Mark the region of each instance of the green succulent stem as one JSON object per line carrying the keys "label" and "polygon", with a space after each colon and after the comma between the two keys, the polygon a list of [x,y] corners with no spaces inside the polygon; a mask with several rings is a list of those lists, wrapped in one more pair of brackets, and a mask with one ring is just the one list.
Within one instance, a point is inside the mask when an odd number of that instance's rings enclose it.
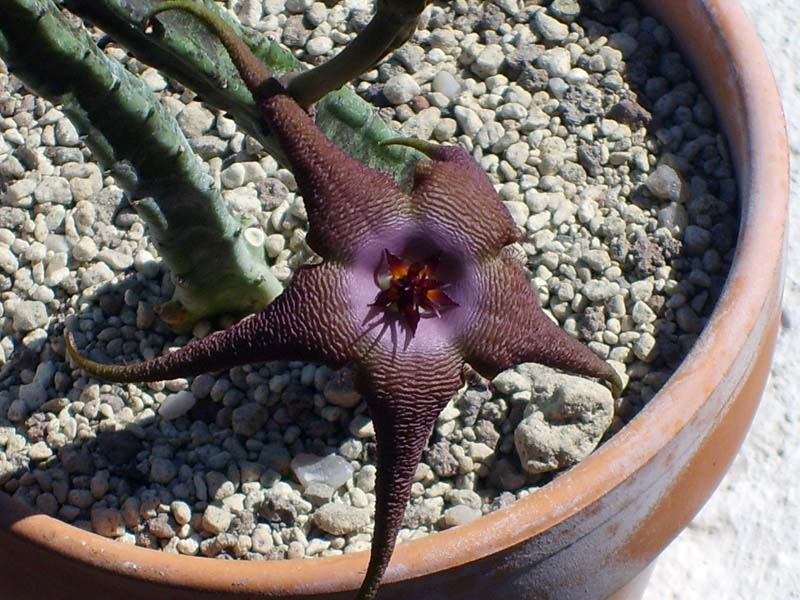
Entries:
{"label": "green succulent stem", "polygon": [[363,31],[344,49],[333,58],[314,68],[296,75],[289,83],[287,90],[301,106],[307,107],[318,101],[326,94],[339,88],[368,70],[392,51],[398,48],[408,40],[416,29],[419,17],[429,0],[378,0],[375,14]]}
{"label": "green succulent stem", "polygon": [[9,0],[0,14],[0,55],[11,67],[15,75],[37,94],[63,106],[64,113],[71,119],[101,164],[113,174],[147,224],[153,241],[172,273],[176,288],[172,301],[165,306],[161,316],[176,329],[186,329],[198,320],[222,313],[249,313],[268,304],[282,292],[282,285],[269,271],[263,246],[252,244],[244,233],[248,224],[231,214],[210,176],[206,174],[174,119],[141,80],[104,54],[85,31],[74,28],[51,0]]}
{"label": "green succulent stem", "polygon": [[[141,26],[142,21],[163,3],[155,0],[63,0],[65,6],[72,12],[93,23],[130,51],[140,60],[196,92],[207,104],[229,113],[241,129],[259,141],[265,149],[281,163],[286,164],[283,153],[263,122],[252,97],[215,33],[192,15],[176,11],[160,14],[152,22],[152,31],[146,32]],[[412,149],[380,145],[383,140],[397,136],[398,132],[382,120],[373,106],[361,98],[348,85],[337,89],[327,82],[324,87],[336,90],[323,96],[314,106],[315,122],[330,140],[353,157],[405,183],[409,181],[416,162],[421,156]],[[242,39],[276,78],[293,81],[300,76],[310,81],[312,72],[289,51],[278,43],[241,25],[213,0],[191,0],[225,22],[237,36]],[[393,0],[394,13],[402,12],[399,1]]]}

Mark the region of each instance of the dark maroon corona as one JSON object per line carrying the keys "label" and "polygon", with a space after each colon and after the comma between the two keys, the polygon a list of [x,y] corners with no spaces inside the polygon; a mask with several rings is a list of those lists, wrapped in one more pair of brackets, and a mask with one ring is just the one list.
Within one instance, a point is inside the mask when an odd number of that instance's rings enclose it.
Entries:
{"label": "dark maroon corona", "polygon": [[441,253],[434,254],[422,262],[408,262],[392,254],[386,248],[385,255],[388,271],[378,276],[378,284],[380,289],[372,305],[398,314],[404,319],[412,334],[416,333],[420,317],[440,317],[443,310],[459,306],[443,290],[448,286],[434,277]]}

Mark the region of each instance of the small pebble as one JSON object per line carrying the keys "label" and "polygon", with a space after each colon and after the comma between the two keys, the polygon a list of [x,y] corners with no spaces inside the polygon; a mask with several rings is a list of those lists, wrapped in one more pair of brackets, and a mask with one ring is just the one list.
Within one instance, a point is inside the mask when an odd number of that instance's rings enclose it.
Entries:
{"label": "small pebble", "polygon": [[386,98],[391,104],[396,105],[407,103],[420,93],[420,89],[419,85],[410,75],[404,74],[399,74],[389,79],[384,86],[383,93]]}
{"label": "small pebble", "polygon": [[324,531],[333,535],[348,535],[358,531],[366,527],[370,520],[370,515],[365,509],[332,502],[321,506],[314,514],[314,524]]}
{"label": "small pebble", "polygon": [[314,482],[323,483],[335,489],[345,484],[353,475],[353,468],[348,461],[340,456],[333,454],[322,457],[309,454],[298,454],[291,462],[291,469],[298,481],[305,487]]}

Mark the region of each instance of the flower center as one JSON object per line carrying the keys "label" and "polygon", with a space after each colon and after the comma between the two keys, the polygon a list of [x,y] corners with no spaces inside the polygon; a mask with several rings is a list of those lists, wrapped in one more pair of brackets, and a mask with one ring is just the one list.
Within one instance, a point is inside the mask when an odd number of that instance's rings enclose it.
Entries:
{"label": "flower center", "polygon": [[388,268],[387,272],[379,274],[377,280],[381,291],[376,296],[374,302],[370,305],[399,314],[410,330],[412,335],[416,333],[417,326],[421,317],[441,317],[441,311],[458,306],[444,291],[448,284],[443,283],[434,277],[441,253],[437,252],[421,262],[408,262],[384,249],[385,257]]}

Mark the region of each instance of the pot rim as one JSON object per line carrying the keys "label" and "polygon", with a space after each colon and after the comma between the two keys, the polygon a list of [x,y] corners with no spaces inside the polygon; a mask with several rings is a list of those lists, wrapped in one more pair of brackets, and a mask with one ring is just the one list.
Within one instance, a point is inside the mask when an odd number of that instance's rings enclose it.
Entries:
{"label": "pot rim", "polygon": [[[721,297],[695,346],[666,384],[636,417],[585,460],[524,499],[466,525],[398,545],[385,579],[387,583],[444,571],[506,549],[536,535],[584,510],[648,463],[673,438],[684,429],[733,368],[741,347],[746,346],[765,304],[776,294],[773,283],[776,268],[780,270],[788,211],[788,146],[779,94],[760,41],[739,3],[733,0],[681,0],[688,3],[686,20],[706,23],[717,49],[735,71],[729,79],[733,98],[716,89],[715,108],[722,114],[737,171],[742,220],[733,264]],[[313,594],[357,589],[367,565],[368,552],[332,557],[278,561],[225,561],[209,558],[174,555],[121,544],[47,516],[35,514],[4,494],[0,494],[0,524],[21,538],[82,563],[88,562],[107,570],[132,577],[169,583],[186,588],[244,592]],[[647,11],[668,22],[655,0],[638,0]],[[694,34],[686,32],[681,44],[685,50]],[[706,84],[703,91],[714,96]]]}

